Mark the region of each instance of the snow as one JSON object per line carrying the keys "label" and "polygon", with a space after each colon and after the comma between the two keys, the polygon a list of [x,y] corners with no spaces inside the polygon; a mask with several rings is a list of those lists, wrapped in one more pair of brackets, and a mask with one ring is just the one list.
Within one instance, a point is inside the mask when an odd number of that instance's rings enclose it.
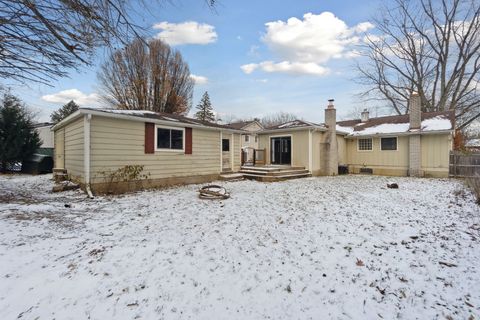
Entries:
{"label": "snow", "polygon": [[466,143],[465,145],[468,147],[480,146],[480,139],[469,139]]}
{"label": "snow", "polygon": [[352,134],[354,132],[353,127],[349,127],[341,126],[337,124],[336,126],[336,130],[342,132],[349,134]]}
{"label": "snow", "polygon": [[137,115],[152,114],[156,114],[156,113],[152,111],[142,110],[127,110],[109,109],[99,109],[97,110],[116,114],[133,115]]}
{"label": "snow", "polygon": [[293,121],[291,121],[278,126],[278,128],[288,128],[301,127],[307,126],[311,125],[302,121],[296,120]]}
{"label": "snow", "polygon": [[[366,136],[380,134],[390,134],[399,133],[416,132],[413,130],[409,130],[410,125],[408,121],[404,123],[386,123],[375,126],[367,127],[363,129],[355,132],[353,127],[342,127],[337,125],[337,130],[348,132],[352,136]],[[438,116],[430,119],[423,120],[421,124],[421,132],[439,131],[446,130],[452,130],[452,125],[450,120],[442,116]],[[364,125],[364,123],[359,123],[355,126],[360,126]]]}
{"label": "snow", "polygon": [[[197,195],[200,184],[88,200],[79,190],[55,194],[49,192],[52,186],[50,176],[0,175],[0,319],[220,319],[412,319],[466,319],[480,313],[480,209],[462,183],[456,180],[401,178],[370,176],[343,176],[310,178],[274,183],[261,183],[252,181],[220,182],[232,195],[225,201],[200,200]],[[387,182],[398,182],[400,189],[387,189]],[[455,265],[449,267],[439,262]]]}
{"label": "snow", "polygon": [[385,123],[387,124],[383,124],[376,126],[368,127],[360,131],[354,131],[352,135],[355,136],[373,135],[378,134],[384,134],[399,133],[408,132],[409,127],[409,123]]}
{"label": "snow", "polygon": [[174,121],[178,122],[180,120],[172,118],[164,116],[163,119],[166,120],[170,121]]}
{"label": "snow", "polygon": [[450,120],[440,116],[437,116],[437,117],[429,119],[423,120],[422,123],[422,131],[433,131],[450,130],[452,129],[452,125]]}

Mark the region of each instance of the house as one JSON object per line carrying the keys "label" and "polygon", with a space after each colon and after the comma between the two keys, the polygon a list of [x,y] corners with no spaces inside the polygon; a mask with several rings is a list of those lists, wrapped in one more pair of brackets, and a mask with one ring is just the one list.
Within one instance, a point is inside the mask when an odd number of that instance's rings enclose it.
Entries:
{"label": "house", "polygon": [[370,173],[383,175],[448,177],[449,153],[452,149],[455,124],[453,112],[448,111],[444,112],[421,113],[419,96],[413,93],[410,103],[410,114],[404,115],[370,118],[367,111],[363,112],[362,119],[336,122],[336,110],[331,99],[325,111],[325,124],[319,124],[298,120],[269,128],[259,133],[259,148],[266,150],[266,164],[283,165],[304,167],[310,171],[312,175],[337,175],[339,166],[347,167],[350,173]]}
{"label": "house", "polygon": [[238,130],[244,130],[245,132],[241,138],[241,146],[244,153],[244,162],[251,163],[253,160],[254,150],[258,148],[258,137],[257,133],[265,128],[264,127],[256,118],[255,120],[234,122],[227,125]]}
{"label": "house", "polygon": [[53,127],[55,147],[55,171],[67,174],[70,179],[78,183],[88,191],[103,193],[109,191],[113,183],[117,192],[142,188],[187,183],[199,183],[217,179],[222,172],[237,171],[240,167],[241,145],[240,138],[244,131],[213,123],[205,122],[177,115],[142,111],[82,108],[77,111]]}
{"label": "house", "polygon": [[53,127],[53,123],[50,123],[46,122],[44,123],[38,123],[34,125],[34,127],[38,134],[41,141],[41,145],[39,149],[36,153],[38,153],[53,156],[54,144],[54,135],[52,131],[51,130],[52,125]]}

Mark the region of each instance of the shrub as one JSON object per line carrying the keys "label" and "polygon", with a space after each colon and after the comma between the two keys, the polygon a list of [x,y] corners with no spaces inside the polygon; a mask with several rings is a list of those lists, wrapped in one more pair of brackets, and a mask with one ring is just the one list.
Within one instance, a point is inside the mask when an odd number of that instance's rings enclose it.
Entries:
{"label": "shrub", "polygon": [[0,104],[0,171],[4,172],[31,156],[41,145],[39,136],[33,126],[32,116],[20,99],[6,91],[1,99]]}

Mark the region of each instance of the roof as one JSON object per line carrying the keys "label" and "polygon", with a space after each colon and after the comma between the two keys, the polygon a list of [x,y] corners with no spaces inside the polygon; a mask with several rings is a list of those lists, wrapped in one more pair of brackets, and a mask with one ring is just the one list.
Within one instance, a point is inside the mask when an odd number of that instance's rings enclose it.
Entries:
{"label": "roof", "polygon": [[235,129],[239,129],[239,130],[244,128],[249,125],[253,123],[257,123],[262,129],[263,127],[263,126],[259,121],[255,120],[251,120],[247,121],[243,121],[233,122],[226,125],[228,126]]}
{"label": "roof", "polygon": [[34,128],[47,127],[53,126],[55,124],[48,122],[45,122],[41,123],[35,123],[33,126]]}
{"label": "roof", "polygon": [[420,130],[410,130],[409,119],[409,114],[402,115],[388,116],[372,118],[365,122],[361,122],[361,119],[342,121],[338,121],[336,129],[339,131],[347,132],[351,136],[363,136],[400,133],[427,132],[450,131],[454,129],[455,118],[453,111],[446,111],[442,112],[436,112],[422,113],[422,120]]}
{"label": "roof", "polygon": [[147,122],[166,123],[175,126],[185,125],[188,126],[201,127],[215,129],[223,129],[233,131],[239,131],[227,125],[223,125],[191,118],[180,115],[142,110],[125,110],[102,108],[80,108],[79,110],[53,127],[54,130],[77,118],[80,114],[91,114],[115,118],[120,118],[141,121]]}
{"label": "roof", "polygon": [[326,130],[326,126],[322,124],[318,124],[311,122],[310,122],[303,120],[296,119],[296,120],[291,121],[281,124],[269,127],[264,130],[259,132],[260,133],[278,132],[283,131],[299,130],[308,129],[315,129]]}

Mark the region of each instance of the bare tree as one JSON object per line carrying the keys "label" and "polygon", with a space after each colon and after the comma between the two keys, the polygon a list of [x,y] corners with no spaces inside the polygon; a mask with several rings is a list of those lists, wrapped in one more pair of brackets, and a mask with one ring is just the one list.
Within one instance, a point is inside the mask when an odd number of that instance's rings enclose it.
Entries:
{"label": "bare tree", "polygon": [[[48,84],[54,79],[68,75],[68,69],[76,69],[92,63],[96,49],[100,47],[127,43],[138,36],[143,30],[132,22],[131,14],[141,1],[136,1],[131,3],[127,0],[0,0],[0,77],[22,82],[31,81]],[[215,5],[215,0],[206,1],[211,6]]]}
{"label": "bare tree", "polygon": [[270,114],[263,117],[260,121],[265,128],[281,124],[298,119],[298,118],[295,114],[291,113],[283,112],[281,110],[281,112]]}
{"label": "bare tree", "polygon": [[395,0],[391,6],[383,8],[378,18],[374,20],[378,34],[366,36],[366,42],[362,51],[367,61],[363,59],[357,65],[360,75],[359,82],[369,87],[363,95],[366,100],[378,100],[387,101],[397,114],[408,113],[408,97],[412,91],[418,92],[421,98],[423,111],[434,111],[455,110],[458,126],[463,127],[480,116],[480,0],[444,0],[440,1],[430,0]]}
{"label": "bare tree", "polygon": [[180,53],[158,39],[152,39],[147,43],[141,39],[137,39],[123,49],[115,51],[102,65],[97,75],[102,88],[102,96],[105,101],[112,106],[120,109],[137,110],[149,110],[157,112],[184,114],[188,112],[191,106],[194,82],[190,75],[189,67],[182,57]]}

